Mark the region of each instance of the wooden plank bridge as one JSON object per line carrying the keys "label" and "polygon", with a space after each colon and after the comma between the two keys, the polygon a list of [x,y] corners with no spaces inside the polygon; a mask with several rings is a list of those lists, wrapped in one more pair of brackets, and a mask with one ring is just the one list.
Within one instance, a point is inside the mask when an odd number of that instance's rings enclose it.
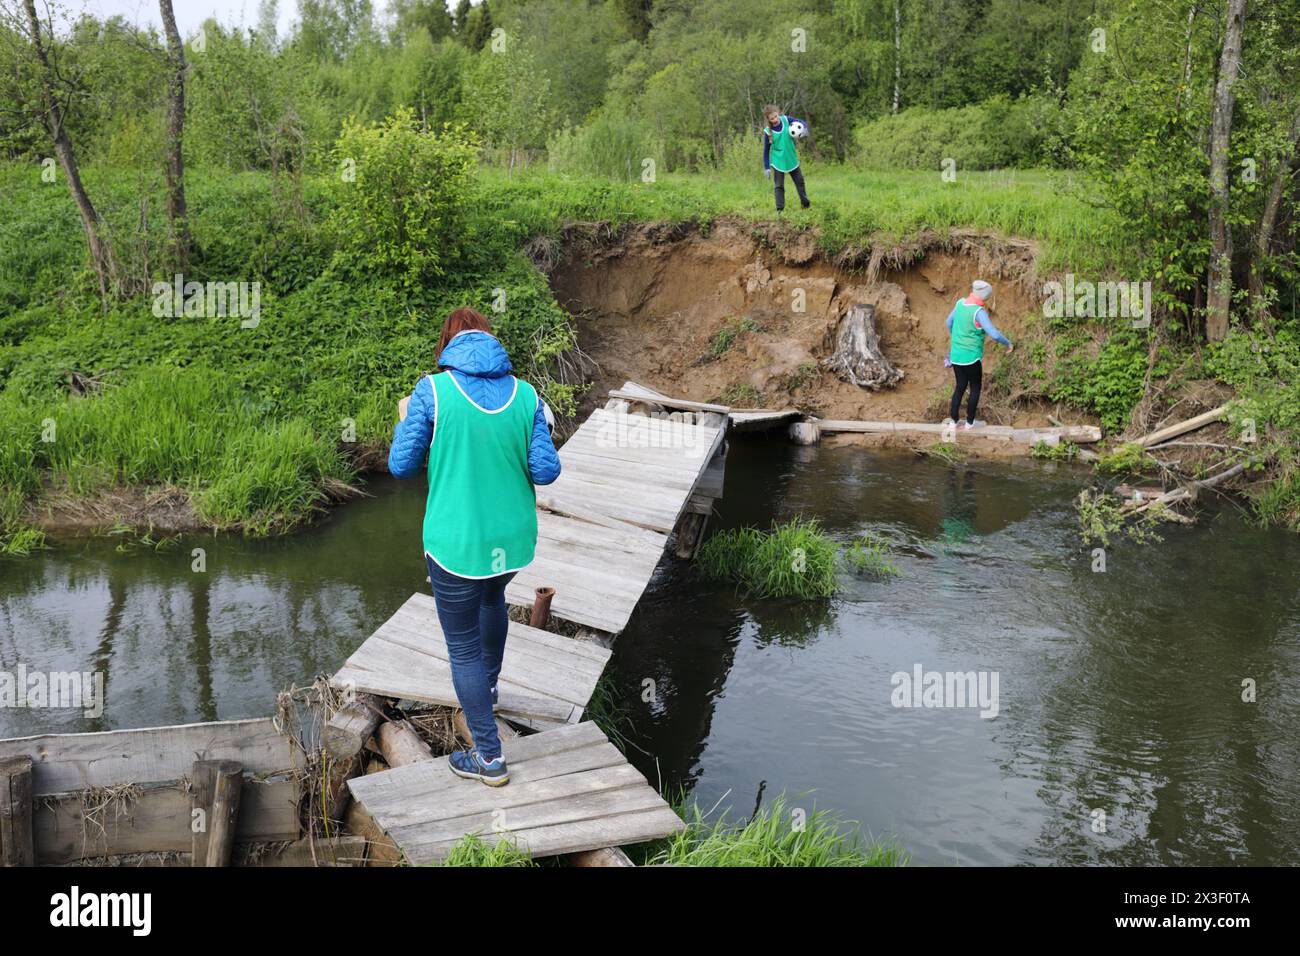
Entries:
{"label": "wooden plank bridge", "polygon": [[[440,861],[464,835],[507,836],[533,855],[554,855],[623,845],[665,836],[684,828],[681,820],[594,724],[579,721],[611,653],[602,645],[623,630],[651,579],[672,533],[683,520],[700,522],[722,490],[722,465],[728,408],[691,403],[699,409],[660,415],[633,414],[630,405],[674,401],[628,382],[631,394],[612,393],[608,406],[596,409],[558,451],[563,471],[554,484],[537,489],[539,535],[534,562],[518,573],[505,592],[509,604],[530,607],[537,587],[555,588],[550,614],[606,636],[603,642],[582,640],[511,623],[496,713],[541,733],[502,741],[512,778],[508,786],[496,791],[456,778],[444,759],[418,761],[348,781],[350,792],[411,863]],[[379,696],[458,706],[432,597],[418,592],[352,654],[333,680],[338,685]]]}

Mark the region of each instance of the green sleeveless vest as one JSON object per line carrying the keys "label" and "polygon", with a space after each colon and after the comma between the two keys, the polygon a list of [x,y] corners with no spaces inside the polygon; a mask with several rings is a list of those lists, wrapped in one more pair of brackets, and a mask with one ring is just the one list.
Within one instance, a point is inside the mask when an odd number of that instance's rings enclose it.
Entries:
{"label": "green sleeveless vest", "polygon": [[963,298],[956,306],[951,336],[950,362],[955,365],[964,365],[971,364],[982,359],[986,334],[983,329],[975,327],[975,317],[981,306],[967,303]]}
{"label": "green sleeveless vest", "polygon": [[790,132],[790,122],[787,116],[781,115],[781,129],[774,131],[768,125],[767,132],[771,140],[771,145],[769,151],[769,162],[772,168],[783,173],[787,173],[798,167],[799,163],[793,138]]}
{"label": "green sleeveless vest", "polygon": [[538,530],[535,495],[527,458],[538,399],[534,387],[516,377],[514,395],[504,408],[488,413],[472,402],[447,371],[429,376],[435,396],[435,421],[428,466],[429,489],[423,529],[424,552],[446,571],[464,578],[485,578],[521,569],[533,560]]}

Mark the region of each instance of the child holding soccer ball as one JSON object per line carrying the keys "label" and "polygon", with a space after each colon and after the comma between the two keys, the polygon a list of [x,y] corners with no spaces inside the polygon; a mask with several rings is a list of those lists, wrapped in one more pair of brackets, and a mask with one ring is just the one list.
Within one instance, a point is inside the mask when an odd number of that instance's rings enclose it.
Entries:
{"label": "child holding soccer ball", "polygon": [[775,204],[778,215],[784,208],[784,175],[789,174],[796,187],[802,207],[806,209],[811,205],[806,192],[804,178],[800,168],[794,140],[807,134],[807,125],[804,121],[791,118],[781,113],[777,106],[768,104],[763,111],[767,124],[762,133],[764,175],[774,175]]}

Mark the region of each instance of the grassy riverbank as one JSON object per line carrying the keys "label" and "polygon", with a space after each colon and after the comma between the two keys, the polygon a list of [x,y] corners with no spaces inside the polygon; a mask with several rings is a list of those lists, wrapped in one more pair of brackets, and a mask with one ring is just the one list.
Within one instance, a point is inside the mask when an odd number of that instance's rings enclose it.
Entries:
{"label": "grassy riverbank", "polygon": [[[144,488],[185,502],[193,525],[265,534],[293,528],[352,488],[357,474],[379,458],[389,439],[395,405],[420,371],[431,368],[439,318],[456,305],[471,304],[491,315],[518,368],[562,411],[572,410],[581,383],[562,358],[574,343],[574,329],[525,249],[554,248],[567,222],[691,222],[704,228],[720,215],[770,221],[770,187],[752,171],[662,175],[651,184],[480,168],[467,186],[461,211],[464,249],[439,278],[414,284],[356,267],[341,250],[358,244],[328,228],[336,200],[331,181],[319,176],[292,182],[259,173],[190,171],[187,186],[198,253],[186,281],[260,283],[260,314],[251,325],[234,316],[160,315],[150,291],[102,307],[85,264],[84,236],[65,188],[40,182],[39,166],[0,166],[0,197],[8,213],[0,231],[0,549],[19,552],[41,545],[40,527],[59,527],[62,505]],[[1081,182],[1062,172],[961,173],[954,184],[925,171],[874,172],[809,164],[813,209],[787,211],[786,226],[814,228],[827,252],[961,229],[1034,240],[1039,274],[1067,269],[1104,275],[1126,256],[1123,231],[1077,195]],[[85,175],[128,272],[141,286],[174,279],[160,270],[166,238],[160,183],[133,171],[92,166]],[[1075,350],[1061,397],[1122,420],[1146,382],[1148,338],[1130,334],[1101,349],[1076,325],[1042,330],[1043,340],[1069,341]],[[1232,342],[1214,368],[1226,380],[1251,392],[1263,431],[1290,436],[1291,385],[1256,367],[1256,337]],[[1263,515],[1293,523],[1300,486],[1290,478],[1269,495]],[[1199,353],[1178,367],[1185,378],[1204,373]],[[1268,353],[1286,370],[1295,350]],[[1041,374],[1027,352],[1024,379]],[[147,507],[134,520],[149,523]]]}

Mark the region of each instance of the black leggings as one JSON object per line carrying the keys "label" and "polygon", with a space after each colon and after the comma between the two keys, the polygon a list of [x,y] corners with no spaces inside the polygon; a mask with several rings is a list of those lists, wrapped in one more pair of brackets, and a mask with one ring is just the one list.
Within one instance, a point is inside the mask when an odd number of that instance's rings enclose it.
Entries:
{"label": "black leggings", "polygon": [[[804,177],[800,168],[796,166],[789,174],[797,190],[802,206],[808,208],[810,203],[806,193]],[[779,213],[784,207],[784,172],[773,168],[776,208]]]}
{"label": "black leggings", "polygon": [[976,361],[972,365],[952,365],[955,376],[955,385],[950,404],[950,419],[957,421],[963,395],[969,386],[970,393],[967,408],[967,423],[974,423],[982,384],[982,361]]}

